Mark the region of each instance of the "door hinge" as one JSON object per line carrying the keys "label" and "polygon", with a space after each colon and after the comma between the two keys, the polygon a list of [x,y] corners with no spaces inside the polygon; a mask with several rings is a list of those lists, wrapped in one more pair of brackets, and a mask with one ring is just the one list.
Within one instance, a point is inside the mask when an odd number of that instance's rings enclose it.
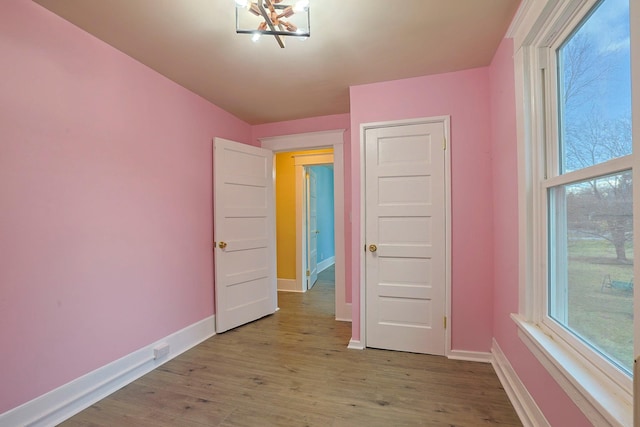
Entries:
{"label": "door hinge", "polygon": [[447,327],[447,318],[445,315],[443,319],[444,323],[443,321],[444,325],[444,329],[448,328]]}
{"label": "door hinge", "polygon": [[447,142],[446,138],[447,137],[443,138],[443,150],[446,150],[447,146]]}
{"label": "door hinge", "polygon": [[310,270],[307,270],[306,272],[306,276],[309,277],[310,275]]}

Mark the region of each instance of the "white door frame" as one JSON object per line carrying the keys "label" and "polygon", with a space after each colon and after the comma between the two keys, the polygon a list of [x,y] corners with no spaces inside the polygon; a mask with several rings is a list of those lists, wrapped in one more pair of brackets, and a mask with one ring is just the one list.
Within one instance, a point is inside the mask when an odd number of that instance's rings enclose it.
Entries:
{"label": "white door frame", "polygon": [[[360,199],[360,248],[364,248],[366,243],[365,217],[366,213],[365,198],[365,132],[369,129],[409,125],[436,123],[442,123],[446,141],[442,141],[445,148],[445,219],[446,223],[445,230],[445,285],[446,289],[445,306],[445,315],[448,320],[445,332],[445,357],[451,353],[451,231],[451,180],[450,174],[451,170],[450,141],[450,116],[437,116],[435,117],[421,118],[391,121],[364,123],[360,124],[360,185],[359,189]],[[360,251],[360,338],[359,342],[351,340],[349,347],[356,349],[364,349],[366,345],[366,283],[365,258]]]}
{"label": "white door frame", "polygon": [[302,292],[306,292],[307,288],[306,280],[307,258],[306,240],[307,228],[305,214],[303,207],[306,202],[305,181],[305,166],[333,164],[334,160],[333,153],[314,153],[312,154],[304,154],[294,155],[295,174],[296,184],[296,195],[295,193],[296,206],[296,283],[298,287]]}
{"label": "white door frame", "polygon": [[[335,219],[334,230],[335,252],[336,261],[335,266],[335,310],[336,320],[352,321],[352,304],[346,302],[345,287],[345,256],[344,189],[344,129],[333,130],[295,134],[258,138],[263,148],[271,149],[274,153],[281,152],[306,150],[332,147],[334,160],[334,215]],[[296,282],[300,282],[301,278],[296,277]]]}

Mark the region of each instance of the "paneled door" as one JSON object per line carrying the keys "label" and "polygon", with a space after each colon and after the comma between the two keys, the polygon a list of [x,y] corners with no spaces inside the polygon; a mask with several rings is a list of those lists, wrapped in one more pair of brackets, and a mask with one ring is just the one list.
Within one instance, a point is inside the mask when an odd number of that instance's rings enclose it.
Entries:
{"label": "paneled door", "polygon": [[273,155],[271,151],[223,139],[217,137],[214,142],[214,198],[215,282],[216,332],[220,333],[273,313],[277,307],[275,227],[275,215],[273,189]]}
{"label": "paneled door", "polygon": [[318,238],[317,219],[317,185],[316,174],[312,167],[308,167],[306,175],[307,186],[307,199],[306,203],[307,219],[307,254],[308,258],[307,263],[307,290],[312,288],[316,281],[318,276],[317,263],[317,242]]}
{"label": "paneled door", "polygon": [[444,152],[445,132],[443,122],[436,122],[369,129],[365,131],[365,211],[366,346],[394,350],[441,355],[445,355],[446,257],[445,156]]}

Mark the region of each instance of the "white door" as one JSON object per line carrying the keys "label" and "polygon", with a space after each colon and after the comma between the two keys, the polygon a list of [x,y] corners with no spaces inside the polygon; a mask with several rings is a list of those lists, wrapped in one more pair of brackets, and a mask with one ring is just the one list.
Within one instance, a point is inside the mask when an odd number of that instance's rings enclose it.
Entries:
{"label": "white door", "polygon": [[220,333],[273,313],[277,309],[275,226],[275,216],[273,188],[273,156],[272,151],[217,138],[214,143],[214,239],[217,244],[215,250],[215,282],[216,332]]}
{"label": "white door", "polygon": [[307,168],[307,192],[306,190],[307,198],[307,270],[307,289],[311,289],[317,280],[318,271],[317,270],[317,236],[319,232],[317,228],[317,193],[316,174],[312,168]]}
{"label": "white door", "polygon": [[398,126],[365,130],[365,181],[366,285],[366,345],[370,347],[412,352],[445,355],[446,255],[446,234],[444,128],[443,122]]}

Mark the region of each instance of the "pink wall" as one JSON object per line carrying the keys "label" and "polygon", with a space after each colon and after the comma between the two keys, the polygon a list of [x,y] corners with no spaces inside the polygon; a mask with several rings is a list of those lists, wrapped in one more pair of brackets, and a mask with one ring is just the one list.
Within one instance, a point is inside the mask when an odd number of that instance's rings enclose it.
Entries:
{"label": "pink wall", "polygon": [[352,255],[349,249],[350,245],[350,238],[352,231],[352,225],[349,219],[349,209],[351,197],[351,159],[350,144],[351,140],[350,123],[350,118],[349,114],[338,114],[304,119],[281,122],[258,125],[252,126],[252,140],[255,145],[259,144],[258,138],[329,130],[342,129],[346,129],[344,136],[344,140],[345,190],[345,216],[344,220],[346,241],[345,246],[345,273],[346,279],[345,284],[346,302],[350,304],[352,293],[352,284],[350,279],[352,276]]}
{"label": "pink wall", "polygon": [[353,301],[353,339],[360,338],[360,287],[359,266],[360,260],[360,193],[360,125],[364,123],[422,117],[451,115],[452,231],[452,349],[459,350],[488,352],[491,346],[492,330],[493,251],[490,123],[489,108],[489,76],[487,67],[465,71],[351,87],[352,170],[353,190],[351,200],[354,220],[351,250],[354,263],[352,278],[354,284]]}
{"label": "pink wall", "polygon": [[491,139],[492,143],[494,251],[494,291],[493,334],[501,349],[507,356],[518,375],[543,411],[548,421],[555,426],[586,426],[591,424],[529,351],[518,337],[515,324],[510,318],[510,313],[518,313],[518,187],[517,153],[513,53],[513,41],[505,38],[494,57],[489,71],[491,95]]}
{"label": "pink wall", "polygon": [[0,1],[0,265],[0,335],[4,351],[0,351],[0,414],[148,344],[213,314],[212,211],[212,139],[215,135],[250,143],[250,126],[75,27],[32,2],[21,0]]}
{"label": "pink wall", "polygon": [[[252,127],[166,79],[30,1],[6,0],[0,3],[0,325],[1,347],[12,351],[0,351],[0,414],[154,341],[213,314],[212,213],[212,137],[217,136],[257,145],[259,137],[342,128],[348,128],[345,138],[347,257],[347,286],[354,299],[354,338],[359,339],[360,123],[450,114],[452,127],[452,251],[453,349],[488,352],[494,336],[552,425],[590,425],[586,419],[520,341],[509,315],[518,309],[517,268],[517,183],[512,43],[504,40],[490,68],[351,87],[351,113]],[[352,209],[353,227],[348,218]]]}

